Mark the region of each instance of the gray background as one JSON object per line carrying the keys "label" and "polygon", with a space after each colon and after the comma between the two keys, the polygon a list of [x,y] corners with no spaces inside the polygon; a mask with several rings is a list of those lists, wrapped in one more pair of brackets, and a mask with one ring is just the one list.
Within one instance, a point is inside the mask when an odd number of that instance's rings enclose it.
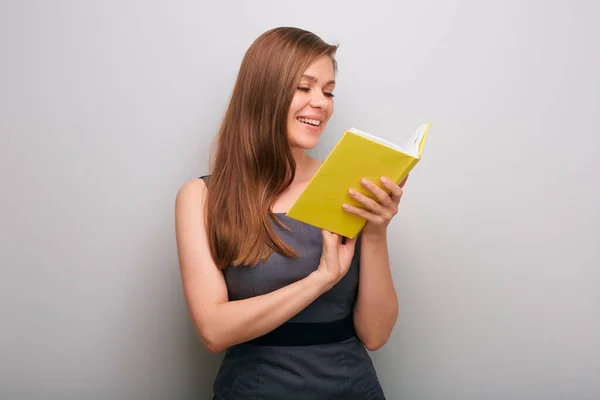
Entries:
{"label": "gray background", "polygon": [[400,317],[388,345],[372,355],[389,399],[591,400],[600,398],[600,277],[599,102],[600,76],[598,2],[586,1],[325,2],[75,1],[2,1],[0,10],[0,180],[0,266],[0,399],[208,399],[221,355],[208,355],[194,335],[183,299],[176,257],[173,216],[175,191],[186,181],[205,172],[209,146],[221,119],[244,52],[259,33],[276,26],[293,25],[312,30],[329,42],[340,44],[336,111],[315,154],[322,159],[350,125],[403,143],[420,123],[433,121],[423,159],[408,181],[400,213],[390,228],[391,261],[400,303]]}

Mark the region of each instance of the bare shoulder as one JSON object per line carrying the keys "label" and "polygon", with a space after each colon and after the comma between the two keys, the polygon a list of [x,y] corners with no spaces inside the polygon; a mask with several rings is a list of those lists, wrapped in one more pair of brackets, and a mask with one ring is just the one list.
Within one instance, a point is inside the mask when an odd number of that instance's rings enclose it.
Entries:
{"label": "bare shoulder", "polygon": [[183,184],[177,192],[175,203],[175,223],[177,243],[180,253],[184,253],[182,247],[188,249],[192,246],[197,251],[197,244],[201,243],[201,251],[205,251],[204,240],[198,240],[205,237],[205,225],[204,212],[206,200],[206,195],[208,190],[205,183],[202,179],[194,179]]}
{"label": "bare shoulder", "polygon": [[177,203],[185,203],[191,201],[203,200],[207,190],[207,187],[205,183],[202,179],[193,179],[186,182],[179,188],[176,198]]}

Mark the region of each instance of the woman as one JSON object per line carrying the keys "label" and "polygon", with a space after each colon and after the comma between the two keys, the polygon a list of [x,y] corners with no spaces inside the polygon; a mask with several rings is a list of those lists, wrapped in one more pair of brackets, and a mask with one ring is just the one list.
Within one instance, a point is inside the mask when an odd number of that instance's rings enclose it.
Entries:
{"label": "woman", "polygon": [[337,46],[328,45],[312,33],[294,28],[277,28],[264,33],[250,47],[244,57],[228,108],[222,123],[210,175],[185,183],[176,196],[176,227],[179,261],[187,306],[199,336],[208,350],[215,353],[227,350],[214,384],[215,399],[385,399],[366,348],[375,351],[387,342],[396,320],[398,304],[389,266],[386,229],[397,210],[402,194],[401,187],[383,178],[379,186],[372,182],[363,183],[378,197],[379,202],[351,192],[365,207],[345,207],[347,211],[364,217],[368,222],[357,238],[348,240],[284,216],[321,164],[304,152],[315,146],[333,112]]}

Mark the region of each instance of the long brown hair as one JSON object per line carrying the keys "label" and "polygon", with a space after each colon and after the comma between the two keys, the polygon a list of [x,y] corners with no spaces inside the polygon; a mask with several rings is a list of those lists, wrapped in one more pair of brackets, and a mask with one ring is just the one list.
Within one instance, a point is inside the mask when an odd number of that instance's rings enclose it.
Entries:
{"label": "long brown hair", "polygon": [[220,270],[230,265],[254,266],[275,251],[289,257],[296,257],[294,250],[274,233],[271,223],[271,218],[283,226],[271,210],[277,198],[293,181],[296,165],[288,143],[287,130],[288,113],[295,91],[303,73],[313,61],[325,55],[331,56],[336,71],[335,55],[338,45],[329,45],[313,33],[298,28],[283,27],[270,30],[258,37],[248,49],[243,59],[232,95],[217,137],[216,149],[211,162],[211,174],[206,205],[207,229],[210,248],[214,261]]}

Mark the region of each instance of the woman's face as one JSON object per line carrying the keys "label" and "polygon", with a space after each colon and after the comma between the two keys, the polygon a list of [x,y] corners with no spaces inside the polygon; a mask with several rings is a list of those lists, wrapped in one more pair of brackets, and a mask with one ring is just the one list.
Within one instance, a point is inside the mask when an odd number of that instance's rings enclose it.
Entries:
{"label": "woman's face", "polygon": [[326,125],[334,110],[333,91],[335,84],[335,77],[332,59],[328,56],[323,56],[311,64],[304,73],[294,95],[289,111],[287,124],[288,130],[288,139],[292,148],[312,149],[317,143]]}

